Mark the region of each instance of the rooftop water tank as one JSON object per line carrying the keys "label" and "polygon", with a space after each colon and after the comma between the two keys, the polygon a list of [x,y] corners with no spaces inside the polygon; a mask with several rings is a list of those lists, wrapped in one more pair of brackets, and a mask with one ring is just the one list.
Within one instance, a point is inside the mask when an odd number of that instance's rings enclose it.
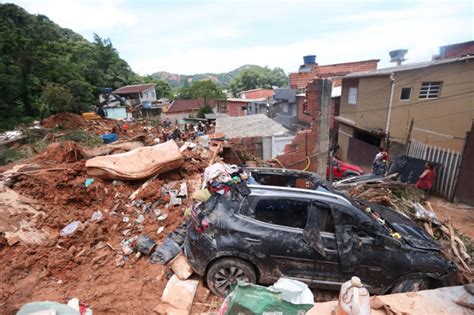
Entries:
{"label": "rooftop water tank", "polygon": [[314,64],[316,63],[316,55],[308,55],[303,57],[304,63],[305,65]]}

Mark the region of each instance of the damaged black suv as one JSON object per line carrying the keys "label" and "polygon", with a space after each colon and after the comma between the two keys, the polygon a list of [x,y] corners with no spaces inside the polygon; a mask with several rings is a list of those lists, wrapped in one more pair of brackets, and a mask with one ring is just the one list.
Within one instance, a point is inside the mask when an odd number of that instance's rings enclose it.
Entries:
{"label": "damaged black suv", "polygon": [[[265,284],[273,283],[283,276],[302,281],[313,287],[336,290],[353,275],[360,277],[371,293],[382,294],[388,292],[412,291],[454,284],[454,265],[440,256],[438,243],[427,234],[411,220],[392,210],[378,205],[357,203],[349,199],[311,173],[279,170],[252,169],[252,173],[260,185],[250,185],[251,194],[238,200],[215,194],[193,215],[185,243],[185,254],[195,272],[205,277],[209,288],[216,295],[225,296],[236,279]],[[305,189],[295,188],[304,185]]]}

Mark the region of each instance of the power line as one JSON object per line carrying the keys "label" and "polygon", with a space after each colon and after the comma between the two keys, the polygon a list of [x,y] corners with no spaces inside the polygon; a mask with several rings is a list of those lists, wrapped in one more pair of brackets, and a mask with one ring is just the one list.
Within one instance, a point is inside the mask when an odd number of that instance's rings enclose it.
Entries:
{"label": "power line", "polygon": [[[416,75],[416,74],[411,75],[399,81],[395,81],[395,86],[407,85],[414,82],[419,79],[423,77],[434,73],[438,71],[442,70],[442,68],[436,68],[431,71],[427,73],[424,73],[405,83],[404,81],[409,79]],[[364,100],[382,92],[385,92],[390,85],[391,85],[391,81],[390,80],[387,84],[376,90],[372,91],[368,94],[364,95],[364,96],[357,99],[357,101],[359,101]],[[458,75],[465,72],[470,71],[472,71],[472,69],[466,69],[468,70],[459,71],[444,75],[443,78],[453,75]],[[449,86],[456,85],[456,83],[452,84],[449,84],[444,86]],[[464,83],[457,83],[460,84],[464,84],[469,83],[471,82],[468,82]],[[397,72],[396,70],[392,72]]]}
{"label": "power line", "polygon": [[[457,96],[474,93],[474,90],[470,89],[468,89],[456,94],[450,95],[448,96],[430,100],[430,99],[425,100],[421,101],[398,105],[399,106],[393,106],[390,108],[395,109],[402,107],[418,105],[427,105],[431,104],[435,102],[443,101]],[[339,115],[344,114],[359,113],[377,111],[385,110],[389,108],[388,106],[380,108],[363,110],[349,111],[340,112]],[[473,96],[466,96],[468,97],[458,98],[460,99],[467,98]]]}

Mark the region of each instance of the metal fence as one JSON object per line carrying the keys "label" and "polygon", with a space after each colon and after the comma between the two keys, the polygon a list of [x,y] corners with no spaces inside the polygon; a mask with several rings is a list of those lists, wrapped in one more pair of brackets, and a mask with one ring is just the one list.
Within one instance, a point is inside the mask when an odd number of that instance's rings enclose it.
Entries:
{"label": "metal fence", "polygon": [[407,155],[411,157],[417,158],[432,162],[438,163],[442,165],[438,171],[436,181],[432,187],[432,191],[450,200],[452,200],[457,179],[460,165],[462,158],[462,153],[451,149],[445,149],[434,145],[430,145],[416,140],[411,140],[407,150]]}

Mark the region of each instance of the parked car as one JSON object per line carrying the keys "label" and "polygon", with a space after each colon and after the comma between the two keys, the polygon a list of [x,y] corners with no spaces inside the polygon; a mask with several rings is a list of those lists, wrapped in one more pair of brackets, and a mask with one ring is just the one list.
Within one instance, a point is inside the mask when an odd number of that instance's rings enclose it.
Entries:
{"label": "parked car", "polygon": [[[357,166],[340,160],[335,158],[333,158],[333,179],[337,180],[344,179],[351,177],[362,175],[364,172],[361,168]],[[329,162],[326,171],[326,178],[329,178]]]}
{"label": "parked car", "polygon": [[[438,243],[412,221],[390,209],[375,205],[358,203],[349,199],[312,173],[274,169],[251,169],[252,175],[260,185],[250,185],[251,193],[238,201],[216,194],[198,208],[193,211],[185,243],[185,254],[194,271],[206,279],[209,288],[215,295],[224,296],[237,279],[253,283],[271,284],[283,276],[302,281],[313,287],[336,290],[353,275],[358,275],[372,293],[398,292],[452,285],[455,265],[441,257]],[[301,181],[312,186],[305,189],[296,188]],[[367,211],[369,206],[372,214]]]}

